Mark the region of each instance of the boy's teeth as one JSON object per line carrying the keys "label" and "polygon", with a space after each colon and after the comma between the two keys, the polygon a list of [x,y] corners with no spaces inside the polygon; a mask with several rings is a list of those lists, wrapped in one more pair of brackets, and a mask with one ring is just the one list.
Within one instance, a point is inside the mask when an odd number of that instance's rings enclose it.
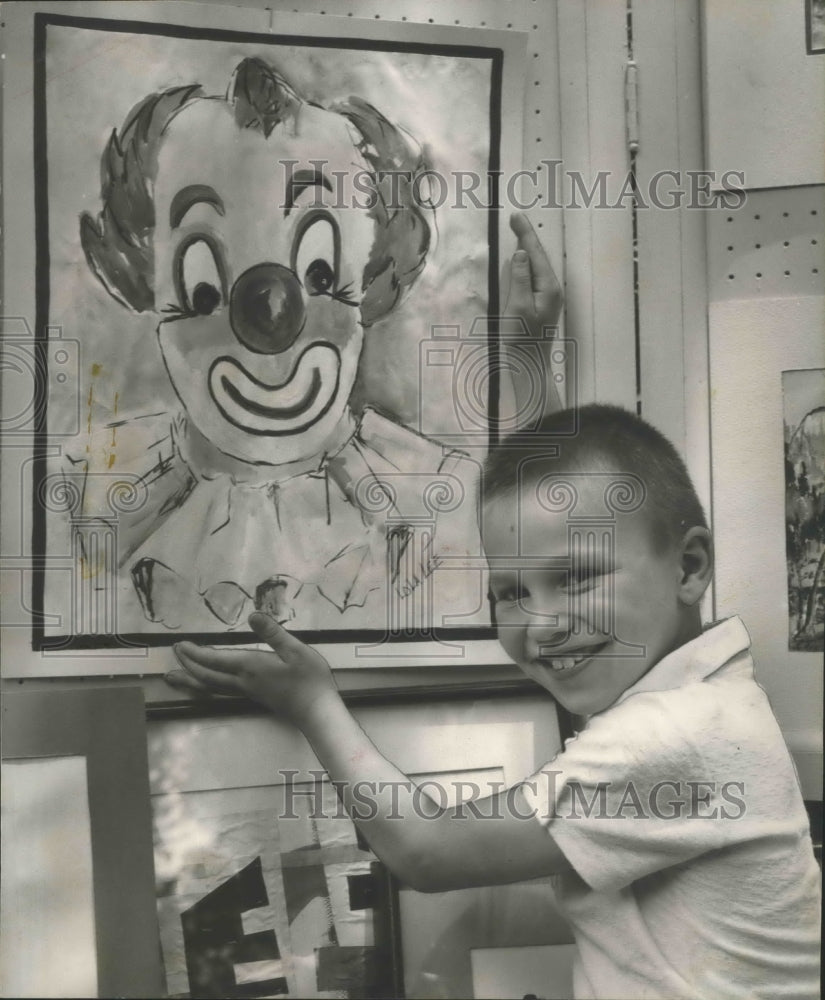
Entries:
{"label": "boy's teeth", "polygon": [[571,669],[579,663],[586,659],[589,654],[585,654],[578,657],[572,657],[572,656],[552,658],[550,661],[552,669],[556,671],[561,671]]}
{"label": "boy's teeth", "polygon": [[542,658],[542,662],[549,665],[553,671],[560,672],[569,670],[598,653],[603,649],[606,644],[602,643],[584,648],[580,648],[580,650],[569,655],[564,656],[546,657]]}

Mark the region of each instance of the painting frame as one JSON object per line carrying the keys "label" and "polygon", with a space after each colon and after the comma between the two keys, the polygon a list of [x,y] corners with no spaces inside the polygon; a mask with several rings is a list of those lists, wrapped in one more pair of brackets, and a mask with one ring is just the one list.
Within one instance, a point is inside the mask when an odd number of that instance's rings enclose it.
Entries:
{"label": "painting frame", "polygon": [[[572,720],[530,680],[524,679],[459,686],[435,685],[402,691],[373,689],[345,692],[342,696],[378,747],[409,773],[443,770],[444,760],[452,758],[465,778],[476,764],[503,764],[503,775],[512,783],[531,772],[557,752],[563,740],[572,734]],[[186,789],[198,783],[230,785],[238,766],[226,763],[228,757],[247,762],[249,769],[240,780],[260,788],[271,766],[259,762],[278,758],[290,771],[312,773],[318,765],[302,738],[286,727],[274,722],[254,704],[239,698],[221,696],[146,707],[151,761],[161,761],[184,733],[196,734],[187,750],[204,774]],[[410,953],[410,935],[421,921],[409,912],[409,891],[388,875],[381,937],[385,950],[383,996],[403,997],[419,973],[415,949]],[[502,941],[518,944],[521,926],[510,905],[514,899],[518,910],[524,890],[515,889],[502,904]],[[499,890],[469,890],[468,907],[483,907],[485,913],[495,912]],[[456,960],[459,978],[470,968],[470,950],[464,949]],[[257,760],[252,761],[247,748],[255,745]],[[158,743],[156,734],[167,727],[164,740]],[[414,893],[420,900],[438,899]],[[477,945],[490,938],[476,938]],[[558,936],[560,924],[552,932]]]}
{"label": "painting frame", "polygon": [[[152,887],[153,871],[143,692],[138,686],[101,688],[4,691],[2,700],[4,762],[77,756],[85,759],[86,767],[91,843],[94,921],[97,962],[98,996],[148,997],[161,995],[163,976],[157,948],[157,917]],[[4,875],[6,886],[13,885],[13,874]]]}
{"label": "painting frame", "polygon": [[[37,499],[43,491],[46,465],[60,445],[48,441],[44,405],[47,400],[41,380],[50,369],[54,375],[56,341],[49,347],[44,335],[49,331],[47,251],[42,231],[48,217],[48,199],[42,183],[38,186],[35,202],[36,226],[42,232],[35,263],[34,300],[37,307],[36,323],[11,326],[7,319],[4,332],[19,345],[32,367],[35,382],[36,412],[23,429],[13,426],[4,443],[5,501],[8,497],[5,535],[10,539],[20,531],[19,556],[3,565],[19,592],[19,620],[10,621],[4,644],[15,654],[5,657],[4,675],[22,677],[109,674],[114,660],[119,674],[159,674],[169,668],[165,647],[183,637],[240,645],[255,640],[252,633],[243,631],[203,633],[123,632],[106,624],[109,607],[93,590],[75,597],[91,608],[97,600],[98,630],[54,629],[52,611],[44,601],[43,579],[46,571],[58,573],[68,587],[75,588],[70,568],[44,549],[45,505]],[[324,644],[342,668],[474,663],[499,666],[502,660],[491,626],[480,624],[404,634],[387,633],[387,628],[308,631],[301,638]],[[506,62],[524,41],[510,33],[477,32],[469,45],[460,29],[438,28],[445,52],[483,50],[497,74],[506,49],[503,96],[499,97],[499,114],[521,100],[518,85],[507,79]],[[179,26],[180,33],[194,37],[254,37],[275,45],[279,35],[264,35],[253,18],[256,12],[246,11],[237,31],[191,23]],[[366,25],[355,21],[340,25],[337,42],[375,31],[377,41],[369,40],[369,46],[432,48],[433,43],[391,41],[400,28],[386,24]],[[35,82],[32,112],[36,136],[33,152],[36,164],[45,164],[46,152],[42,139],[46,113],[42,92],[45,84],[43,58],[35,61]],[[497,306],[499,247],[504,227],[500,212],[490,211],[490,232],[495,231],[488,263],[489,312]],[[34,32],[42,35],[48,25],[79,22],[125,24],[122,6],[110,20],[39,11],[34,14]],[[283,17],[285,38],[298,38],[293,22],[301,19]],[[436,27],[406,25],[407,30],[435,37]],[[140,21],[157,34],[171,31],[169,25]],[[7,288],[14,286],[14,263],[6,265]],[[216,25],[227,14],[215,9]],[[25,306],[15,311],[21,316],[27,312]]]}
{"label": "painting frame", "polygon": [[[395,878],[404,996],[458,1000],[465,997],[487,996],[483,983],[478,983],[474,952],[508,952],[521,949],[562,951],[564,971],[553,970],[553,982],[561,981],[562,992],[551,995],[566,996],[564,981],[572,979],[573,934],[555,903],[551,877],[501,885],[481,886],[436,893],[420,893],[404,886]],[[492,780],[513,788],[513,764],[500,763],[508,757],[507,741],[493,737],[475,762],[477,767],[486,763]],[[475,687],[472,693],[499,706],[542,690],[524,679],[513,682],[495,682]],[[432,773],[410,775],[416,780],[449,789],[471,778],[483,784],[484,767],[475,772],[441,767]],[[574,736],[580,721],[551,698],[547,703],[555,707],[560,748]],[[538,762],[554,757],[548,746],[536,753],[531,774],[537,770]],[[456,804],[450,794],[441,796],[451,805]],[[489,995],[512,996],[508,991]],[[484,992],[476,993],[477,984]],[[545,696],[539,693],[539,704]]]}
{"label": "painting frame", "polygon": [[806,54],[811,55],[825,53],[825,4],[820,0],[805,0],[805,22]]}

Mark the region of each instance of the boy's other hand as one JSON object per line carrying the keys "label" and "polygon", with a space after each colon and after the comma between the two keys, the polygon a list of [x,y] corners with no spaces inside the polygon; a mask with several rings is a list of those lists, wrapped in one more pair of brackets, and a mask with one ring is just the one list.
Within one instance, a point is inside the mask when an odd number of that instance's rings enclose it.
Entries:
{"label": "boy's other hand", "polygon": [[526,326],[530,341],[535,340],[535,351],[532,362],[525,354],[523,339],[503,339],[503,360],[508,371],[512,395],[511,401],[504,395],[500,400],[500,418],[514,430],[525,430],[534,425],[536,418],[556,412],[563,407],[551,361],[552,353],[563,302],[562,288],[548,257],[530,221],[524,213],[516,212],[510,216],[510,225],[518,240],[518,248],[504,269],[503,282],[507,289],[503,313],[504,317],[520,317]]}
{"label": "boy's other hand", "polygon": [[507,290],[505,299],[504,316],[522,316],[533,335],[541,336],[544,327],[557,327],[563,303],[562,288],[548,257],[531,223],[524,213],[515,212],[510,215],[510,225],[518,240],[518,248],[505,268],[504,277],[504,286]]}
{"label": "boy's other hand", "polygon": [[293,636],[272,618],[257,611],[248,618],[250,626],[257,636],[271,647],[272,652],[259,650],[216,648],[186,642],[176,643],[173,649],[182,669],[169,672],[165,678],[170,685],[201,694],[241,694],[256,700],[281,717],[301,727],[314,707],[327,695],[337,691],[328,663],[319,653]]}

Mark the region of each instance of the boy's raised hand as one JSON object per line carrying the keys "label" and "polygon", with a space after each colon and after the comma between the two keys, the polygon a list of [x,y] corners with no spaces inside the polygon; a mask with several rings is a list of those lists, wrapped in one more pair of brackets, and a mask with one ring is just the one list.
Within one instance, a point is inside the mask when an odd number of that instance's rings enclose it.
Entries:
{"label": "boy's raised hand", "polygon": [[[507,289],[503,317],[520,317],[526,328],[528,347],[525,351],[524,338],[502,338],[503,362],[509,374],[513,397],[511,411],[505,397],[500,400],[500,416],[512,430],[522,430],[539,416],[547,415],[562,409],[563,403],[558,390],[551,361],[555,337],[563,302],[562,288],[545,251],[527,216],[515,211],[510,217],[510,225],[518,240],[518,248],[504,269],[503,282]],[[537,413],[536,406],[543,403],[542,409]]]}
{"label": "boy's raised hand", "polygon": [[258,701],[276,714],[300,727],[305,723],[314,706],[323,700],[324,696],[337,691],[328,663],[319,653],[293,636],[268,615],[256,611],[249,617],[249,624],[259,638],[270,645],[272,652],[257,650],[217,648],[182,642],[172,647],[183,670],[170,671],[165,678],[172,685],[198,693],[219,694],[241,694]]}
{"label": "boy's raised hand", "polygon": [[507,290],[504,311],[504,316],[519,316],[523,318],[534,335],[541,336],[544,327],[557,327],[563,303],[562,288],[549,259],[531,223],[524,213],[514,212],[510,217],[510,225],[518,241],[518,247],[504,273],[504,285]]}

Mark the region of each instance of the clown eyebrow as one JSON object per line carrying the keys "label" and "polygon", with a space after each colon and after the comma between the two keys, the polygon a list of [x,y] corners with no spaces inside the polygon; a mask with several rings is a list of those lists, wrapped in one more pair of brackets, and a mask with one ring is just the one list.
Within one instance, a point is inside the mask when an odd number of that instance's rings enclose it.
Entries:
{"label": "clown eyebrow", "polygon": [[284,216],[287,217],[294,206],[297,196],[308,187],[321,186],[330,191],[334,190],[330,181],[319,169],[299,170],[291,175],[287,183],[284,205]]}
{"label": "clown eyebrow", "polygon": [[172,199],[169,214],[170,228],[174,229],[178,227],[186,213],[196,204],[203,203],[210,205],[222,216],[226,213],[223,201],[214,189],[207,185],[195,184],[181,189]]}

